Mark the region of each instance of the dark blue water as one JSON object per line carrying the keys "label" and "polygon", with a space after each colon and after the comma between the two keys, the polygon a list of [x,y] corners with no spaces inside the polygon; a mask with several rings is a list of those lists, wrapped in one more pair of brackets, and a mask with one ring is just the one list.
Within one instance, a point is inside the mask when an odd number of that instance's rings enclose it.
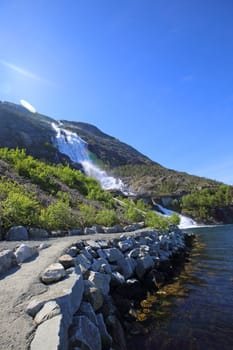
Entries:
{"label": "dark blue water", "polygon": [[233,349],[233,225],[228,225],[219,227],[205,228],[199,228],[191,231],[197,234],[198,239],[185,266],[184,270],[179,277],[175,278],[174,282],[162,289],[156,297],[156,301],[150,309],[150,331],[147,335],[135,337],[129,344],[129,349],[162,350],[228,350]]}

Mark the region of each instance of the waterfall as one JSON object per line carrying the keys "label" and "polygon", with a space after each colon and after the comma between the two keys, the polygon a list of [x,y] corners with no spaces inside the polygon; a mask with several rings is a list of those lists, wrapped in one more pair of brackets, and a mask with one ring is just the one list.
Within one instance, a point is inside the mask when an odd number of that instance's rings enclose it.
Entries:
{"label": "waterfall", "polygon": [[86,175],[91,176],[97,180],[100,184],[103,189],[113,189],[122,191],[123,193],[127,193],[126,187],[121,180],[107,174],[107,172],[101,169],[93,163],[90,157],[90,154],[88,150],[88,144],[81,138],[77,134],[67,130],[60,127],[61,123],[57,125],[54,123],[51,124],[56,133],[56,138],[55,142],[60,152],[68,156],[72,162],[81,164],[83,168]]}
{"label": "waterfall", "polygon": [[[187,228],[193,227],[197,226],[197,223],[192,218],[179,214],[178,214],[180,218],[180,224],[177,226],[182,229]],[[158,204],[155,205],[159,208],[159,209],[162,214],[166,216],[170,216],[175,212],[164,207]]]}

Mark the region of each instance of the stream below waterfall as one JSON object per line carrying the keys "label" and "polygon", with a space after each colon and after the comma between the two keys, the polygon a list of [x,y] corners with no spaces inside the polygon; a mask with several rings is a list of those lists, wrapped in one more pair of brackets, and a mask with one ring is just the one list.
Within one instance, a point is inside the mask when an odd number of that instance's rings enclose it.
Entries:
{"label": "stream below waterfall", "polygon": [[224,225],[224,226],[193,228],[189,230],[197,235],[197,240],[193,248],[181,274],[157,293],[150,309],[147,320],[142,323],[148,331],[149,334],[134,336],[129,340],[128,349],[141,350],[157,350],[229,350],[233,349],[233,225]]}

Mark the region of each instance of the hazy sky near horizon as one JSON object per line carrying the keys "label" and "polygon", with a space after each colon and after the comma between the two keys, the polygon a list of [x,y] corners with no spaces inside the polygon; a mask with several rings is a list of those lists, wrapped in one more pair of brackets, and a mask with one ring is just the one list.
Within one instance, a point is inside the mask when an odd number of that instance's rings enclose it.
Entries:
{"label": "hazy sky near horizon", "polygon": [[55,0],[0,0],[0,99],[18,103],[22,99],[30,102],[39,112],[58,119],[75,120],[94,124],[103,131],[131,145],[155,161],[167,167],[233,184],[233,0]]}

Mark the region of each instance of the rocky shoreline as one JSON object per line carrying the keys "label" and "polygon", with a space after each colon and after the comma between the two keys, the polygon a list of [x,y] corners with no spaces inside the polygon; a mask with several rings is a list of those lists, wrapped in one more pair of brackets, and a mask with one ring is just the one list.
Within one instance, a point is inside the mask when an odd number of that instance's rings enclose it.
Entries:
{"label": "rocky shoreline", "polygon": [[[132,226],[127,228],[120,236],[109,239],[88,239],[88,235],[81,239],[77,238],[77,242],[68,248],[53,264],[48,266],[38,277],[39,282],[47,287],[46,292],[38,295],[31,300],[26,309],[26,313],[32,318],[33,330],[29,338],[28,348],[35,350],[43,349],[47,350],[58,349],[87,349],[94,350],[109,349],[122,350],[127,349],[126,333],[135,333],[136,311],[138,302],[143,299],[148,291],[155,292],[162,285],[167,282],[174,272],[177,262],[185,259],[187,248],[192,240],[192,236],[186,234],[177,228],[172,226],[168,233],[146,228]],[[40,249],[46,248],[46,243],[37,248],[23,244],[15,250],[7,253],[15,264],[19,264],[30,258],[30,254],[40,254]],[[107,230],[113,231],[114,227]]]}

